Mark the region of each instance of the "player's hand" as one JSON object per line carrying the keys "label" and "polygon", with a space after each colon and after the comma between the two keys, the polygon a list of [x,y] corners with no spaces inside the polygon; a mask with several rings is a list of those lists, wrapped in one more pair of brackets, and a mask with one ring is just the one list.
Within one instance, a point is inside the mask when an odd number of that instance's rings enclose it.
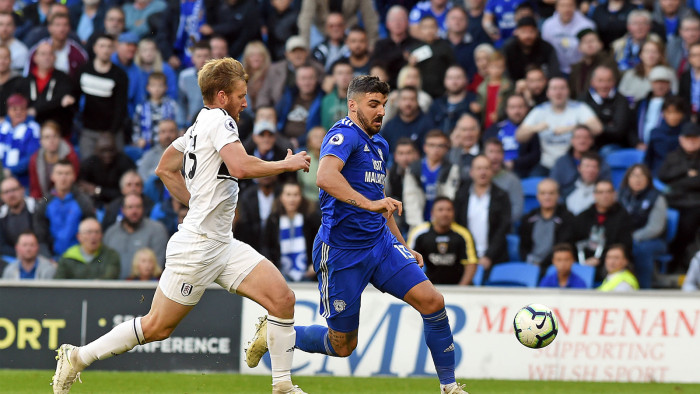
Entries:
{"label": "player's hand", "polygon": [[372,212],[381,213],[386,213],[390,216],[393,215],[394,211],[398,211],[398,215],[401,216],[403,208],[402,207],[402,202],[389,197],[385,197],[384,199],[371,201],[368,210]]}
{"label": "player's hand", "polygon": [[287,149],[287,154],[285,160],[289,165],[289,170],[290,172],[299,170],[303,170],[305,172],[309,172],[310,162],[311,158],[306,151],[302,151],[294,155],[292,149]]}
{"label": "player's hand", "polygon": [[423,256],[419,253],[409,248],[410,253],[413,255],[416,260],[417,263],[420,268],[423,268],[424,264]]}

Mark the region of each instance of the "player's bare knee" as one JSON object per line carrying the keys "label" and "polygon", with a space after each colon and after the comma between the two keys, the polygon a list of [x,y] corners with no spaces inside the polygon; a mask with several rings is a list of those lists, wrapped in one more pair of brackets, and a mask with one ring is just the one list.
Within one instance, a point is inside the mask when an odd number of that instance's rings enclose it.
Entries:
{"label": "player's bare knee", "polygon": [[156,321],[158,320],[146,315],[141,322],[141,326],[144,338],[147,343],[149,342],[160,341],[169,338],[173,331],[175,327],[164,327]]}
{"label": "player's bare knee", "polygon": [[441,310],[445,307],[444,298],[441,293],[435,291],[427,293],[421,305],[421,314],[431,314],[437,312]]}
{"label": "player's bare knee", "polygon": [[274,316],[282,318],[293,318],[294,314],[295,298],[295,294],[291,289],[287,288],[282,294],[274,299],[268,309],[268,313]]}

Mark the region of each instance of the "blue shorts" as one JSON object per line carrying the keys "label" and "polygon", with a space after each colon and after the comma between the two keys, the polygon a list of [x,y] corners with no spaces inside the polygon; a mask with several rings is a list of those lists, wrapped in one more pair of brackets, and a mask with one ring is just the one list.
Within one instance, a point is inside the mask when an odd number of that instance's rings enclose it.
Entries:
{"label": "blue shorts", "polygon": [[328,326],[336,332],[350,332],[359,328],[359,313],[362,293],[369,282],[381,291],[402,299],[409,290],[419,283],[428,280],[423,271],[419,268],[413,255],[387,230],[380,235],[380,240],[374,246],[363,249],[346,249],[331,247],[316,237],[314,244],[313,255],[314,268],[317,274],[321,299],[320,306],[320,313],[327,321]]}

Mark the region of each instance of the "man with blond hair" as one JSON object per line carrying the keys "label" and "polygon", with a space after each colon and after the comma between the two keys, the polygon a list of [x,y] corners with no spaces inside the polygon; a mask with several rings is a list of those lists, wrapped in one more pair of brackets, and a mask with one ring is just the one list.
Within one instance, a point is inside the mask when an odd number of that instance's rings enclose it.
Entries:
{"label": "man with blond hair", "polygon": [[178,231],[169,242],[166,254],[166,264],[148,314],[122,323],[98,339],[82,347],[65,344],[58,349],[58,361],[53,383],[54,393],[67,393],[83,369],[95,361],[127,352],[137,345],[166,339],[200,299],[208,285],[216,283],[232,293],[237,293],[257,302],[268,310],[266,332],[270,349],[274,393],[304,393],[296,386],[292,385],[290,372],[296,335],[293,327],[295,297],[277,268],[250,246],[233,238],[231,229],[238,196],[238,179],[263,177],[299,170],[308,171],[310,158],[304,151],[293,155],[290,149],[284,160],[267,162],[247,154],[239,138],[237,123],[240,114],[247,106],[246,100],[248,75],[239,62],[231,58],[209,60],[198,73],[198,81],[205,106],[200,111],[194,124],[165,150],[156,172],[175,199],[189,207],[189,211]]}

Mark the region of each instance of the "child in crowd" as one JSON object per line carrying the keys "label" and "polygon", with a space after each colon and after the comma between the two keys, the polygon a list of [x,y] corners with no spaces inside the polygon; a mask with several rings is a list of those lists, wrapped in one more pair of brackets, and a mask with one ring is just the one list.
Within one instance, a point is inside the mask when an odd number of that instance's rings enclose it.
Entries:
{"label": "child in crowd", "polygon": [[137,105],[134,116],[133,123],[133,129],[132,144],[144,150],[148,150],[152,146],[158,143],[158,125],[161,120],[177,120],[179,111],[178,104],[172,99],[166,95],[167,87],[167,83],[166,76],[160,72],[154,72],[149,75],[146,89],[149,95],[149,100]]}
{"label": "child in crowd", "polygon": [[503,54],[499,52],[495,52],[490,55],[488,65],[486,69],[486,77],[476,90],[479,95],[479,110],[483,111],[482,122],[484,129],[488,128],[493,124],[497,123],[499,118],[504,113],[505,98],[513,92],[513,83],[505,75],[506,66]]}
{"label": "child in crowd", "polygon": [[662,108],[662,122],[655,128],[651,132],[649,141],[644,159],[644,163],[648,166],[655,177],[659,168],[660,168],[668,153],[678,148],[679,145],[678,140],[682,127],[686,122],[686,106],[684,100],[678,96],[669,96],[664,102]]}
{"label": "child in crowd", "polygon": [[583,289],[587,288],[584,280],[572,271],[572,267],[575,261],[574,251],[572,246],[566,243],[560,243],[553,247],[552,263],[557,271],[543,277],[539,284],[539,287],[560,288],[574,288]]}

